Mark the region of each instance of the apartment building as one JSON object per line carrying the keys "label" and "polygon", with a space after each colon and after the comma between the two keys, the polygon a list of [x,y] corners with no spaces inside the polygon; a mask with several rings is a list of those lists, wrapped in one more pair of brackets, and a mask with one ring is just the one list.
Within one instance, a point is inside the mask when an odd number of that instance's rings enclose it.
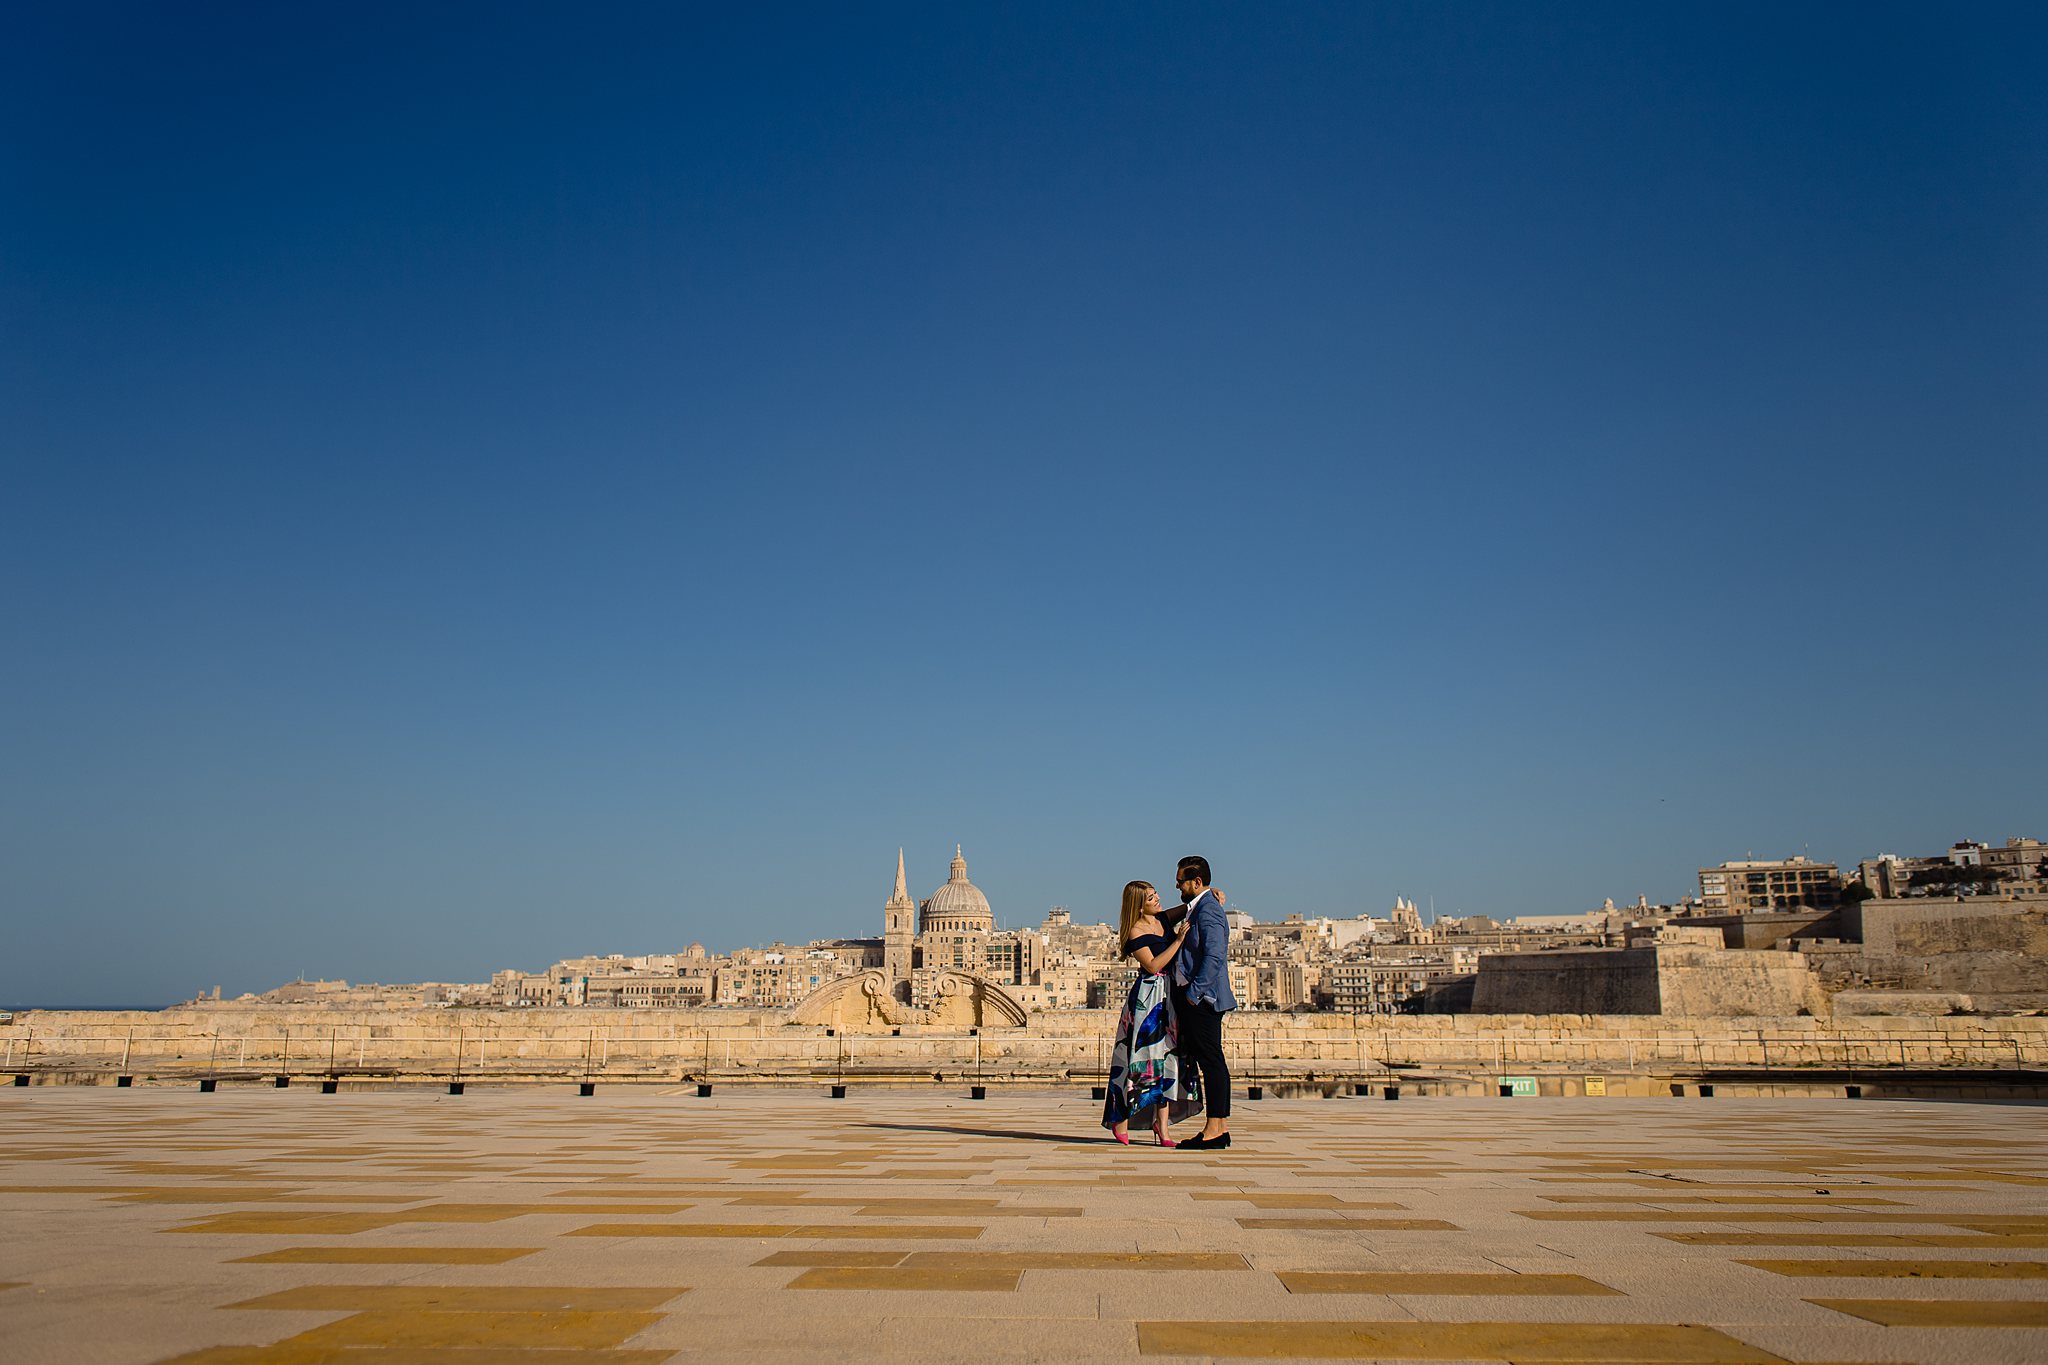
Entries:
{"label": "apartment building", "polygon": [[1818,863],[1800,856],[1779,860],[1749,860],[1728,862],[1699,870],[1700,910],[1704,915],[1737,914],[1800,909],[1832,909],[1839,905],[1843,883],[1835,863]]}

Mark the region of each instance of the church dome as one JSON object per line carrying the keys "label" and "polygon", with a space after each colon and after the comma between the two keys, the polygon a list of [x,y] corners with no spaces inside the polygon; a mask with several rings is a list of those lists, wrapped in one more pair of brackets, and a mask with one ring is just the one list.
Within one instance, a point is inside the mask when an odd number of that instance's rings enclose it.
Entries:
{"label": "church dome", "polygon": [[964,857],[956,844],[956,855],[952,861],[949,879],[923,904],[919,932],[968,932],[993,933],[995,928],[992,910],[986,896],[968,880]]}

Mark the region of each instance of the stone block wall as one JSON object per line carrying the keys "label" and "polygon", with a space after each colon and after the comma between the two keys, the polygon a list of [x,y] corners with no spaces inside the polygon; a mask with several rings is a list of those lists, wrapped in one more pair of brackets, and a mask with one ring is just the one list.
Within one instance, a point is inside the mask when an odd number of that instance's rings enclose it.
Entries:
{"label": "stone block wall", "polygon": [[[922,1083],[968,1079],[1064,1084],[1100,1081],[1116,1019],[1110,1010],[1033,1015],[1025,1028],[973,1032],[905,1027],[900,1034],[851,1036],[788,1023],[779,1012],[609,1009],[363,1011],[306,1007],[185,1009],[135,1014],[28,1012],[0,1030],[0,1068],[157,1076],[332,1074],[399,1080],[484,1079],[744,1080],[812,1083],[840,1077]],[[1389,1071],[1482,1074],[1553,1071],[1670,1074],[1713,1068],[2048,1068],[2048,1018],[1779,1017],[1717,1018],[1578,1014],[1414,1016],[1291,1015],[1244,1011],[1230,1017],[1225,1036],[1234,1071],[1241,1080],[1384,1075]]]}
{"label": "stone block wall", "polygon": [[1825,998],[1803,955],[1796,952],[1658,946],[1657,973],[1662,1013],[1683,1016],[1725,1016],[1733,1020],[1826,1012]]}
{"label": "stone block wall", "polygon": [[[1825,1012],[1825,1001],[1802,956],[1793,952],[1736,950],[1679,941],[1619,949],[1597,948],[1489,955],[1481,959],[1471,1007],[1476,1014],[1592,1014],[1769,1017]],[[1693,930],[1714,944],[1720,941],[1719,931]]]}
{"label": "stone block wall", "polygon": [[1947,993],[1965,997],[1978,1008],[2048,1009],[2048,896],[1962,899],[1917,898],[1867,901],[1849,912],[1862,939],[1860,947],[1844,944],[1815,957],[1816,969],[1828,990],[1855,992],[1872,986],[1915,992]]}
{"label": "stone block wall", "polygon": [[1556,950],[1522,954],[1490,954],[1480,959],[1471,1008],[1474,1014],[1541,1014],[1560,1013],[1654,1015],[1661,1012],[1658,972],[1658,949],[1652,946],[1615,949]]}

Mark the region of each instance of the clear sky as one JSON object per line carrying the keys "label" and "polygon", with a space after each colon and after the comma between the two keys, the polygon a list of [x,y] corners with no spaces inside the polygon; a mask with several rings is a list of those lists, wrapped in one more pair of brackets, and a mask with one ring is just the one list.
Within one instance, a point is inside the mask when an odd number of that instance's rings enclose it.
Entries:
{"label": "clear sky", "polygon": [[1803,852],[1835,861],[2048,831],[2043,460],[2048,398],[2048,30],[2038,5],[1052,5],[16,6],[0,48],[0,1003],[152,1003],[309,975],[458,981],[579,952],[657,952],[877,931],[900,844],[919,896],[939,885],[956,841],[1004,924],[1113,916],[1120,886],[1198,850],[1253,914],[1385,912],[1396,896],[1499,917],[1686,894],[1701,864]]}

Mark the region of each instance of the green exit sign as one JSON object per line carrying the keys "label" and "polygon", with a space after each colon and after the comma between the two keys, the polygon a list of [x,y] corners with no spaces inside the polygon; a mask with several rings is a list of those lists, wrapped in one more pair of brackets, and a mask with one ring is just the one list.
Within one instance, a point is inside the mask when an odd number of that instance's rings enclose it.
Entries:
{"label": "green exit sign", "polygon": [[1498,1083],[1513,1097],[1534,1097],[1538,1095],[1537,1079],[1532,1076],[1501,1076]]}

